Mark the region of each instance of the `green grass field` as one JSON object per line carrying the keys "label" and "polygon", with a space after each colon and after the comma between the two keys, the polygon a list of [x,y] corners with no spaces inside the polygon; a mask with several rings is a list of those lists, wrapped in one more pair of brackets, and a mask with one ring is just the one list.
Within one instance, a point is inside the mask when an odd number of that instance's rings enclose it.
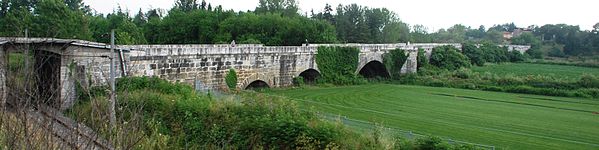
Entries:
{"label": "green grass field", "polygon": [[582,67],[574,66],[559,65],[543,64],[521,63],[490,64],[488,62],[486,65],[481,67],[477,66],[472,68],[472,71],[482,73],[487,72],[494,73],[499,75],[503,75],[512,74],[519,76],[534,75],[543,75],[570,80],[577,80],[581,75],[585,74],[590,74],[599,75],[599,68]]}
{"label": "green grass field", "polygon": [[304,109],[313,109],[331,114],[346,116],[350,118],[365,121],[382,123],[388,127],[412,131],[419,134],[439,136],[444,138],[494,146],[500,149],[599,149],[599,101],[595,100],[516,94],[432,87],[378,84],[368,85],[326,88],[313,87],[304,89],[291,89],[267,91],[266,94],[285,96],[297,101]]}

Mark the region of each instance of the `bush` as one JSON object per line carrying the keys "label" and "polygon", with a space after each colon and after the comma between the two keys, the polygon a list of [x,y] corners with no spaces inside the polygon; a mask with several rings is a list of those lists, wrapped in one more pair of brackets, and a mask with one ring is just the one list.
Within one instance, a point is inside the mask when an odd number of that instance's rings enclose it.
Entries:
{"label": "bush", "polygon": [[458,78],[465,79],[471,78],[473,76],[473,72],[469,69],[465,68],[460,68],[462,69],[456,70],[453,74],[453,76]]}
{"label": "bush", "polygon": [[450,70],[454,70],[458,69],[462,67],[469,67],[471,66],[470,61],[466,56],[459,52],[458,51],[455,47],[451,46],[440,46],[442,47],[437,47],[433,49],[430,62],[431,64],[440,68]]}
{"label": "bush", "polygon": [[225,81],[229,89],[236,89],[238,80],[237,75],[235,70],[231,68],[225,77]]}
{"label": "bush", "polygon": [[531,47],[528,51],[525,52],[531,57],[537,59],[542,59],[543,57],[543,53],[539,47],[538,46],[536,47],[535,46]]}
{"label": "bush", "polygon": [[520,62],[525,60],[526,59],[525,55],[524,55],[518,51],[514,50],[510,52],[509,51],[508,56],[510,60],[510,62]]}
{"label": "bush", "polygon": [[297,76],[299,77],[295,77],[293,80],[294,85],[298,86],[299,87],[303,86],[304,84],[305,86],[304,78],[301,76]]}
{"label": "bush", "polygon": [[555,57],[564,57],[566,56],[562,49],[557,46],[554,45],[549,51],[548,54],[548,56]]}
{"label": "bush", "polygon": [[446,150],[450,148],[450,144],[449,146],[448,144],[444,142],[443,143],[441,138],[432,136],[428,136],[430,137],[417,139],[415,145],[418,147],[415,149],[426,150]]}
{"label": "bush", "polygon": [[578,82],[577,82],[579,86],[587,88],[599,88],[599,78],[593,75],[589,74],[584,74]]}

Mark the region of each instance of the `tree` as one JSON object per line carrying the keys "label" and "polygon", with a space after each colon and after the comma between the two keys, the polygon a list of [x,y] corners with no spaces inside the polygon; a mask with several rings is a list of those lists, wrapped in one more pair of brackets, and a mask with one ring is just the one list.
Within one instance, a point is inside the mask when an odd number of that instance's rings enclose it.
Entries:
{"label": "tree", "polygon": [[469,40],[473,40],[477,41],[481,40],[485,37],[486,33],[486,30],[484,26],[482,24],[478,29],[474,29],[468,30],[466,31],[466,35]]}
{"label": "tree", "polygon": [[503,33],[499,31],[493,30],[489,30],[486,34],[484,41],[485,39],[485,41],[497,44],[499,44],[503,43]]}
{"label": "tree", "polygon": [[468,28],[460,24],[457,24],[445,30],[442,29],[437,32],[435,41],[440,42],[445,42],[460,43],[465,41],[466,39],[466,32],[468,29]]}
{"label": "tree", "polygon": [[194,10],[198,9],[198,5],[197,0],[176,0],[175,3],[175,8],[180,9],[180,10],[185,12]]}
{"label": "tree", "polygon": [[7,14],[1,18],[0,19],[0,34],[3,36],[8,36],[6,37],[15,36],[23,36],[25,30],[27,29],[31,29],[33,25],[33,19],[34,17],[32,13],[25,8],[14,8],[7,12]]}
{"label": "tree", "polygon": [[430,64],[438,67],[444,69],[451,70],[455,70],[459,69],[463,67],[469,67],[471,66],[470,61],[466,56],[459,52],[457,51],[459,50],[452,46],[441,46],[439,47],[435,47],[432,52],[430,60]]}
{"label": "tree", "polygon": [[206,6],[206,1],[204,0],[202,0],[200,7],[202,10],[206,10],[207,9]]}
{"label": "tree", "polygon": [[402,22],[392,22],[384,27],[382,31],[382,41],[378,43],[393,43],[404,42],[408,42],[410,38],[410,30],[407,24],[406,24]]}
{"label": "tree", "polygon": [[479,48],[477,48],[474,44],[470,43],[464,43],[466,44],[462,44],[462,53],[467,56],[470,60],[471,64],[479,66],[483,66],[485,62],[483,51]]}
{"label": "tree", "polygon": [[49,37],[75,39],[80,39],[87,40],[91,39],[91,35],[90,31],[88,27],[88,21],[84,14],[81,10],[73,10],[68,7],[62,0],[41,0],[36,6],[34,12],[34,18],[33,22],[32,35],[40,37]]}
{"label": "tree", "polygon": [[370,40],[370,36],[369,29],[364,16],[365,10],[367,8],[360,6],[356,4],[352,4],[347,6],[339,5],[337,9],[336,23],[335,25],[337,30],[338,38],[345,42],[358,43],[366,43]]}
{"label": "tree", "polygon": [[488,42],[486,42],[482,44],[481,43],[480,48],[484,56],[485,62],[490,62],[494,63],[507,62],[509,61],[508,52],[507,48],[505,47],[501,47],[494,43]]}
{"label": "tree", "polygon": [[31,12],[35,8],[38,3],[39,0],[4,0],[2,1],[7,1],[3,3],[10,3],[9,8],[12,9],[16,9],[21,8],[26,9],[26,10]]}
{"label": "tree", "polygon": [[133,23],[138,26],[140,27],[144,25],[144,24],[148,22],[147,21],[146,15],[142,12],[141,7],[138,12],[133,19]]}
{"label": "tree", "polygon": [[512,44],[523,45],[530,45],[531,47],[526,53],[529,55],[533,58],[538,58],[538,59],[542,58],[542,53],[540,49],[541,47],[541,42],[538,37],[535,37],[534,34],[527,32],[525,32],[519,36],[512,38]]}
{"label": "tree", "polygon": [[[383,9],[378,8],[372,9],[364,8],[364,19],[367,26],[368,27],[369,39],[368,43],[382,43],[383,39],[383,29],[390,23],[392,18],[396,18],[388,10],[383,8]],[[392,32],[394,31],[390,31],[388,32]]]}
{"label": "tree", "polygon": [[257,8],[256,7],[255,12],[260,14],[267,13],[280,13],[284,15],[285,16],[296,16],[299,9],[298,5],[295,0],[259,0],[259,4]]}
{"label": "tree", "polygon": [[429,34],[427,30],[428,30],[425,26],[416,24],[418,25],[412,25],[409,41],[413,42],[422,43],[428,43],[433,41],[433,39],[431,35]]}
{"label": "tree", "polygon": [[75,11],[76,10],[81,10],[84,6],[83,2],[81,1],[83,0],[64,0],[64,1],[70,9]]}
{"label": "tree", "polygon": [[1,19],[8,13],[9,5],[9,1],[7,0],[3,0],[5,1],[0,1],[0,19]]}
{"label": "tree", "polygon": [[258,15],[251,13],[246,13],[236,17],[232,17],[220,23],[219,27],[220,31],[216,37],[214,42],[223,41],[249,41],[247,40],[258,41],[267,45],[300,45],[307,40],[312,43],[331,43],[336,41],[335,31],[333,26],[322,20],[313,20],[302,17],[286,17],[276,14],[266,14]]}
{"label": "tree", "polygon": [[508,23],[499,25],[495,25],[492,27],[488,29],[491,30],[502,32],[512,32],[517,28],[515,24],[512,22],[513,23]]}
{"label": "tree", "polygon": [[323,16],[322,20],[323,19],[329,21],[329,23],[333,24],[335,23],[334,16],[332,14],[333,9],[332,6],[327,3],[325,6]]}

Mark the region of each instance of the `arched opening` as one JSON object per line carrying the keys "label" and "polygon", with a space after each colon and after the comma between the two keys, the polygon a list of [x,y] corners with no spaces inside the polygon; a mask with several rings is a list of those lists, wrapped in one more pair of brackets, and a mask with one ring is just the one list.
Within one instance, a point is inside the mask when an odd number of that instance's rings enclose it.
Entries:
{"label": "arched opening", "polygon": [[316,80],[321,76],[319,72],[317,70],[313,69],[308,69],[304,71],[298,75],[303,78],[304,83],[308,84],[312,84],[316,83]]}
{"label": "arched opening", "polygon": [[262,89],[269,88],[269,85],[265,82],[261,80],[257,80],[252,82],[244,89],[249,90],[258,90]]}
{"label": "arched opening", "polygon": [[386,68],[381,62],[377,61],[371,61],[365,65],[360,71],[359,74],[366,78],[378,78],[376,77],[389,78],[390,76],[390,75]]}

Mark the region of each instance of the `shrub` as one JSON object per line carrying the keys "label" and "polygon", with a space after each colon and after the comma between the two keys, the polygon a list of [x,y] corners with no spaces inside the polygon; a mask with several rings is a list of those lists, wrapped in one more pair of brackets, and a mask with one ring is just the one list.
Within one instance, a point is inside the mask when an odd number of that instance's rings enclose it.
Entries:
{"label": "shrub", "polygon": [[438,137],[430,136],[426,138],[421,138],[416,140],[416,144],[414,144],[418,147],[415,149],[428,150],[443,150],[451,148],[449,147],[451,146],[446,143],[442,142],[442,139]]}
{"label": "shrub", "polygon": [[555,57],[564,57],[566,56],[562,49],[557,46],[553,46],[550,50],[549,49],[548,56]]}
{"label": "shrub", "polygon": [[433,65],[443,69],[454,70],[458,69],[462,67],[469,67],[471,66],[470,61],[466,56],[459,52],[458,51],[455,47],[451,46],[440,46],[442,47],[438,47],[434,48],[432,53],[430,63]]}
{"label": "shrub", "polygon": [[294,85],[301,87],[301,86],[305,85],[304,78],[301,76],[297,76],[299,77],[295,77],[293,80]]}
{"label": "shrub", "polygon": [[533,46],[528,50],[525,52],[531,57],[537,59],[542,59],[543,57],[543,53],[539,47],[538,46],[534,47],[536,46]]}
{"label": "shrub", "polygon": [[229,89],[235,89],[237,86],[238,78],[237,80],[237,75],[235,70],[231,68],[225,77],[225,81]]}
{"label": "shrub", "polygon": [[584,74],[580,79],[578,82],[578,85],[582,87],[589,88],[599,88],[599,78],[596,77],[596,76],[589,74]]}
{"label": "shrub", "polygon": [[465,68],[461,68],[457,70],[453,73],[453,76],[458,78],[465,79],[471,78],[473,75],[472,71],[469,69]]}
{"label": "shrub", "polygon": [[508,55],[510,62],[520,62],[525,60],[526,59],[525,55],[524,55],[518,51],[514,50],[510,52],[509,51]]}

